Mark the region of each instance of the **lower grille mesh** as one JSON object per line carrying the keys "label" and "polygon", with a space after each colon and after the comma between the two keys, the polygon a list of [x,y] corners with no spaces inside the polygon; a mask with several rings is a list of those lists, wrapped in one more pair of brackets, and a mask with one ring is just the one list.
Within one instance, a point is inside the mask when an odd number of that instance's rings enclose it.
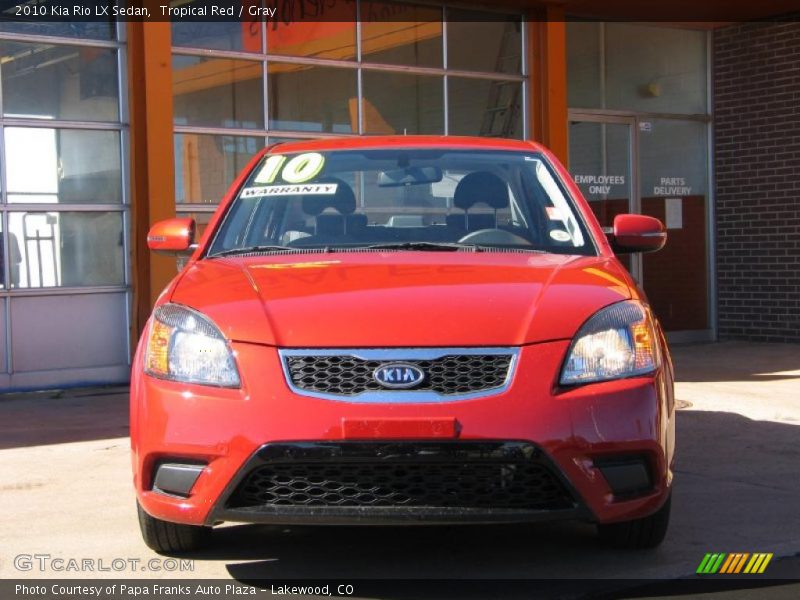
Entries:
{"label": "lower grille mesh", "polygon": [[571,495],[545,465],[534,462],[385,463],[378,461],[349,463],[286,463],[260,466],[251,471],[229,499],[228,506],[232,508],[260,506],[389,507],[447,507],[545,510],[569,508],[573,505]]}

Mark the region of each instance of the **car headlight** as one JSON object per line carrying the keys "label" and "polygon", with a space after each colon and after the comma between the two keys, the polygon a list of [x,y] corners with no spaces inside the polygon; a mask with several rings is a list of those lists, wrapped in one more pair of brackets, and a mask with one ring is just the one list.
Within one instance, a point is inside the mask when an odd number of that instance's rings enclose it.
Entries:
{"label": "car headlight", "polygon": [[652,319],[649,313],[638,301],[625,301],[604,308],[591,317],[579,330],[572,343],[559,380],[562,385],[572,385],[630,377],[651,372],[659,366],[660,359]]}
{"label": "car headlight", "polygon": [[154,311],[151,323],[145,357],[145,373],[156,377],[177,381],[224,387],[240,387],[240,380],[233,354],[226,340],[220,331],[207,317],[196,311],[184,306],[173,304],[163,304]]}

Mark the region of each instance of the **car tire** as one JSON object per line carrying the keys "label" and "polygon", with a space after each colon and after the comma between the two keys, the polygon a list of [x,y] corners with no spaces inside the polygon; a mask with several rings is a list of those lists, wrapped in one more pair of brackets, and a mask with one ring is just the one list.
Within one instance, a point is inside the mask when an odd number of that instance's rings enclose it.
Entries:
{"label": "car tire", "polygon": [[627,549],[645,549],[658,547],[664,539],[668,528],[671,506],[671,493],[663,506],[656,512],[648,517],[624,522],[598,525],[598,530],[601,540],[612,547]]}
{"label": "car tire", "polygon": [[199,550],[207,546],[210,540],[211,527],[179,524],[155,518],[146,513],[137,501],[138,519],[143,540],[148,547],[157,552],[167,554],[189,552]]}

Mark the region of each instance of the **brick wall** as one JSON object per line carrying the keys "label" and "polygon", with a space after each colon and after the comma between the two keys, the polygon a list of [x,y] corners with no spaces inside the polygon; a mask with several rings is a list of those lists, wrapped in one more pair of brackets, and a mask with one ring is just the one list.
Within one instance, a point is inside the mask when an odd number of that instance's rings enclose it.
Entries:
{"label": "brick wall", "polygon": [[714,87],[719,333],[721,339],[743,339],[757,341],[800,342],[800,21],[745,23],[718,29],[714,35]]}

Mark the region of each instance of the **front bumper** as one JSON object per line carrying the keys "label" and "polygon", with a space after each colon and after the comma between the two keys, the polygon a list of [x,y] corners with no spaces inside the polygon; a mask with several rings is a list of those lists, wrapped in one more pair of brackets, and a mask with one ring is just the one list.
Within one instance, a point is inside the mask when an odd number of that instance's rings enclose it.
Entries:
{"label": "front bumper", "polygon": [[[276,349],[250,344],[233,344],[244,381],[241,390],[218,389],[158,380],[140,374],[140,356],[135,360],[131,394],[131,432],[135,486],[140,503],[148,513],[163,520],[200,525],[226,521],[274,523],[315,523],[504,522],[567,518],[577,518],[604,523],[639,518],[655,512],[665,501],[672,481],[671,465],[674,443],[674,417],[669,376],[661,370],[653,376],[589,385],[568,390],[556,390],[554,379],[569,343],[559,341],[520,348],[516,375],[510,387],[497,395],[465,401],[419,405],[395,404],[358,404],[300,396],[288,389]],[[564,507],[422,506],[232,506],[229,501],[237,487],[254,468],[275,460],[275,447],[340,448],[359,443],[387,443],[425,442],[462,451],[487,443],[506,448],[528,448],[568,490],[573,504]],[[643,456],[653,485],[632,497],[615,494],[598,466],[603,462]],[[166,461],[205,464],[188,497],[165,494],[152,488],[155,466]],[[452,423],[453,427],[437,427],[442,423]]]}

